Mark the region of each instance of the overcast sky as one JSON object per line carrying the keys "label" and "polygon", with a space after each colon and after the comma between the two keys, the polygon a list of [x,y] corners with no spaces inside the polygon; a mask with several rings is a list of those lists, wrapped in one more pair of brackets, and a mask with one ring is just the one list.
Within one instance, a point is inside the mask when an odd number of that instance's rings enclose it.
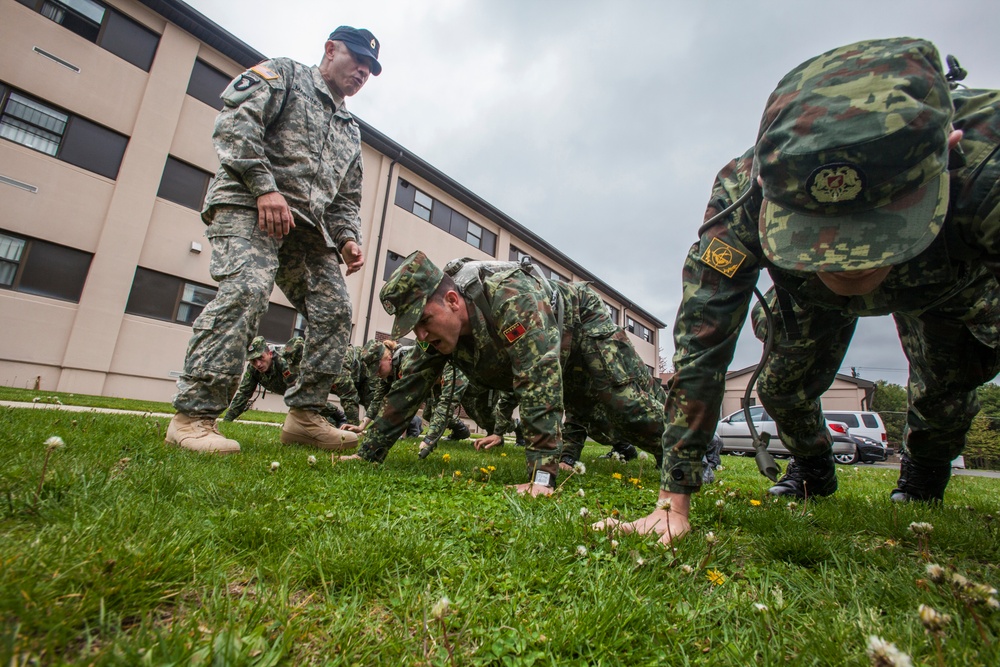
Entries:
{"label": "overcast sky", "polygon": [[[189,4],[252,47],[271,57],[288,56],[310,65],[318,63],[326,36],[341,23],[370,29],[380,41],[383,72],[347,103],[356,115],[529,228],[666,323],[660,342],[668,357],[673,353],[671,329],[680,295],[680,267],[699,226],[716,171],[753,144],[764,102],[780,78],[797,64],[828,49],[863,39],[908,35],[933,40],[943,55],[954,54],[969,73],[969,87],[1000,87],[1000,4],[995,0],[842,0],[838,2],[723,0],[369,0],[346,2],[335,0],[188,0]],[[905,362],[890,317],[862,319],[841,373],[857,366],[862,378],[906,384]],[[746,326],[732,368],[737,369],[757,363],[760,347]]]}

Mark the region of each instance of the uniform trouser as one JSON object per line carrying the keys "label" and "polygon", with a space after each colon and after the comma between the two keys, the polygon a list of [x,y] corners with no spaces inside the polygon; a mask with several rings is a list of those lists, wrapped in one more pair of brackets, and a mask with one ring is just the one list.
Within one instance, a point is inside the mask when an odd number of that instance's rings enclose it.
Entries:
{"label": "uniform trouser", "polygon": [[229,206],[216,208],[214,220],[206,232],[213,245],[210,273],[219,284],[218,292],[194,322],[184,367],[173,402],[175,409],[185,414],[216,417],[228,404],[227,390],[241,374],[248,343],[256,333],[275,282],[306,321],[304,352],[297,381],[284,395],[288,407],[320,410],[324,407],[334,378],[339,371],[348,342],[351,323],[351,310],[336,251],[327,247],[321,235],[312,228],[301,224],[281,240],[273,239],[260,230],[256,209]]}
{"label": "uniform trouser", "polygon": [[[897,312],[894,317],[902,346],[910,366],[908,389],[909,400],[903,446],[912,460],[929,465],[948,463],[962,451],[969,426],[979,408],[975,388],[994,377],[1000,370],[998,351],[978,341],[961,321],[926,313],[917,317]],[[830,454],[832,442],[823,417],[820,399],[833,382],[842,362],[856,325],[856,318],[834,311],[815,309],[807,314],[796,308],[794,337],[781,325],[778,318],[774,347],[761,375],[758,390],[761,402],[778,425],[782,441],[793,455],[805,457]]]}
{"label": "uniform trouser", "polygon": [[655,381],[629,341],[625,332],[620,330],[604,338],[582,336],[564,371],[564,407],[570,426],[570,437],[576,437],[582,449],[581,432],[585,440],[587,431],[620,441],[627,441],[661,459],[665,395],[659,384]]}

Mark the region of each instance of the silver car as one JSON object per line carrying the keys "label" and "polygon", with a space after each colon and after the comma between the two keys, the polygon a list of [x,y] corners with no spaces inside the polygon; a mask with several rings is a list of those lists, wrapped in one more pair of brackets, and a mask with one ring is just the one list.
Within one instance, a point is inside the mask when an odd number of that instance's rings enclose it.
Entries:
{"label": "silver car", "polygon": [[[755,454],[750,431],[744,411],[740,410],[725,417],[719,422],[716,433],[723,443],[722,452],[737,455],[751,455]],[[771,437],[768,447],[768,452],[777,457],[789,457],[790,453],[778,437],[777,425],[761,406],[752,406],[750,412],[754,424],[759,433],[769,433]],[[827,421],[827,426],[833,438],[833,454],[838,461],[845,461],[856,456],[856,444],[850,436],[849,429],[843,422]]]}

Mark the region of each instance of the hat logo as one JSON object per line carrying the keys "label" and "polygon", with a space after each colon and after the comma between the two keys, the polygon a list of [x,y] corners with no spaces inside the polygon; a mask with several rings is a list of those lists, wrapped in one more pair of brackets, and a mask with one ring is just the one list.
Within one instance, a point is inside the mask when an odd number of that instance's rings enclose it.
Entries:
{"label": "hat logo", "polygon": [[373,49],[377,48],[376,47],[376,40],[373,38],[370,42],[370,47]]}
{"label": "hat logo", "polygon": [[857,198],[864,188],[864,182],[859,170],[852,165],[846,164],[832,164],[820,167],[811,175],[809,182],[809,191],[814,200],[823,204],[851,201]]}
{"label": "hat logo", "polygon": [[394,304],[390,300],[386,299],[387,300],[383,300],[382,304],[386,312],[391,315],[395,312]]}

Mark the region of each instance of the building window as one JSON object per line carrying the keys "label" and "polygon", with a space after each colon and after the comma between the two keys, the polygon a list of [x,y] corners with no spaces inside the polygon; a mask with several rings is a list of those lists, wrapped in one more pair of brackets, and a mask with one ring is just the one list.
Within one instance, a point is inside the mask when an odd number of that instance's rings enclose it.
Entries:
{"label": "building window", "polygon": [[0,84],[0,136],[6,139],[109,178],[116,179],[128,140],[128,138],[81,117],[66,113]]}
{"label": "building window", "polygon": [[656,375],[654,367],[647,364],[646,366],[650,375],[653,377],[656,377]]}
{"label": "building window", "polygon": [[218,110],[223,109],[222,93],[229,84],[231,77],[212,67],[198,58],[193,67],[187,90],[187,94]]}
{"label": "building window", "polygon": [[299,318],[297,311],[293,308],[269,302],[268,308],[261,320],[258,327],[258,333],[271,343],[285,344],[292,336],[301,335],[294,330]]}
{"label": "building window", "polygon": [[632,333],[641,338],[647,342],[653,342],[653,332],[642,324],[630,317],[626,317],[627,326],[627,330]]}
{"label": "building window", "polygon": [[151,66],[160,36],[119,12],[93,0],[18,0],[23,4],[87,40],[95,43],[119,57],[148,72]]}
{"label": "building window", "polygon": [[532,258],[530,254],[526,253],[515,246],[511,245],[509,253],[509,257],[510,261],[521,263],[526,257],[530,262],[545,278],[556,281],[569,282],[569,279],[558,273],[545,264]]}
{"label": "building window", "polygon": [[128,301],[125,309],[126,313],[186,324],[191,324],[204,307],[215,295],[217,290],[211,287],[185,281],[179,278],[140,267],[137,267]]}
{"label": "building window", "polygon": [[209,183],[212,177],[209,173],[168,156],[164,168],[157,196],[198,211],[202,208]]}
{"label": "building window", "polygon": [[304,337],[307,322],[304,316],[300,313],[296,313],[292,335],[294,337]]}
{"label": "building window", "polygon": [[90,253],[36,239],[0,232],[0,287],[25,293],[79,303],[92,258]]}
{"label": "building window", "polygon": [[619,324],[620,320],[620,310],[613,305],[605,301],[605,305],[608,313],[612,320],[615,324]]}
{"label": "building window", "polygon": [[395,201],[396,205],[429,222],[440,229],[456,237],[494,257],[496,253],[497,235],[493,232],[472,221],[465,216],[416,188],[401,177],[398,182]]}
{"label": "building window", "polygon": [[397,253],[388,250],[386,257],[385,267],[383,275],[383,280],[388,281],[393,272],[401,265],[405,257]]}

